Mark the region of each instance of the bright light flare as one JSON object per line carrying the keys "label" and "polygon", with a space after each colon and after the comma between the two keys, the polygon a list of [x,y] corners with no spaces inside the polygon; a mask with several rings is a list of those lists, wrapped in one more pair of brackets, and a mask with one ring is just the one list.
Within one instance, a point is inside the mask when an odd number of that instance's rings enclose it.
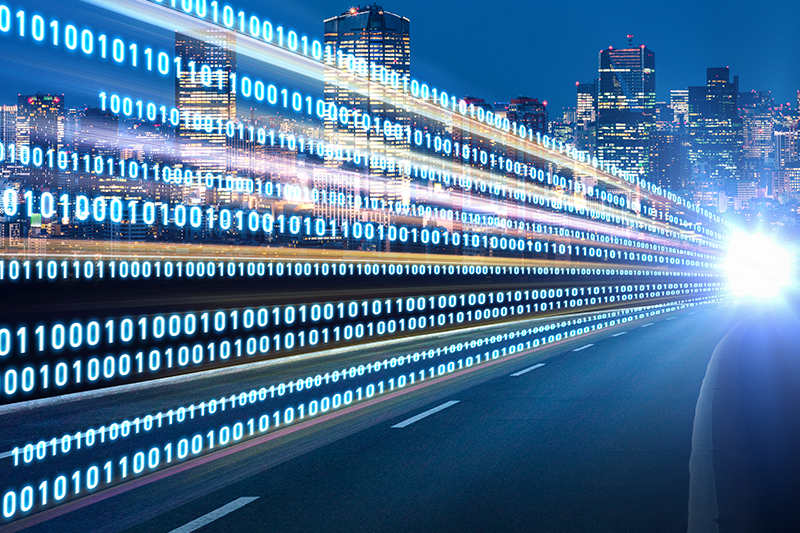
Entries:
{"label": "bright light flare", "polygon": [[760,298],[768,298],[777,296],[781,290],[792,282],[792,275],[794,270],[792,253],[766,237],[762,235],[749,235],[735,234],[731,239],[729,249],[729,255],[724,265],[733,293],[738,296],[746,296]]}

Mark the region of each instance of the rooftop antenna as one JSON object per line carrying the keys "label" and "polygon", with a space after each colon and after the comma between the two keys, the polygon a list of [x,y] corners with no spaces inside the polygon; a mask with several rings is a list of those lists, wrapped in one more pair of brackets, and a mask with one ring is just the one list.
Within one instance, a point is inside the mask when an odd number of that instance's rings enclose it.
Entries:
{"label": "rooftop antenna", "polygon": [[627,36],[628,42],[628,46],[629,48],[633,48],[634,47],[633,40],[633,34],[628,34]]}

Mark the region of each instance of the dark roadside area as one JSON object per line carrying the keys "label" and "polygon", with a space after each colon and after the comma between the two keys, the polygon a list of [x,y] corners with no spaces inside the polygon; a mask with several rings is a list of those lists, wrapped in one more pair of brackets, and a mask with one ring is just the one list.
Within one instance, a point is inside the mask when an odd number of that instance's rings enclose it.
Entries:
{"label": "dark roadside area", "polygon": [[756,316],[746,324],[741,343],[722,357],[715,393],[713,419],[714,464],[719,512],[718,524],[720,533],[786,533],[800,531],[800,294],[796,291],[778,301],[759,304]]}

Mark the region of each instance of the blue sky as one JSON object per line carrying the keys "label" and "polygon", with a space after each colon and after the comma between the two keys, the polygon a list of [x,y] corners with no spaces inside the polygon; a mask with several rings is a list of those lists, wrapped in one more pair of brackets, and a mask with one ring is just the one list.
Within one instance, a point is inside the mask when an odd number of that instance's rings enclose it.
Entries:
{"label": "blue sky", "polygon": [[[800,87],[800,35],[794,22],[800,19],[800,3],[766,0],[761,2],[686,0],[645,4],[577,1],[496,3],[447,0],[388,0],[382,4],[385,9],[411,19],[412,69],[414,77],[456,94],[482,97],[490,101],[505,100],[521,94],[547,100],[554,114],[563,106],[575,105],[575,81],[587,81],[596,76],[598,51],[610,45],[625,46],[627,33],[634,34],[635,44],[645,44],[656,53],[657,99],[667,101],[669,90],[704,83],[706,66],[730,66],[732,74],[739,74],[742,90],[772,90],[777,102],[796,102],[796,92]],[[88,97],[77,76],[70,75],[70,60],[31,49],[30,39],[23,46],[7,35],[0,36],[0,64],[7,81],[0,90],[0,103],[11,103],[18,91],[50,90],[60,84],[75,96],[84,90],[84,100]],[[263,1],[241,0],[230,4],[312,37],[322,39],[322,19],[344,12],[352,4],[328,0],[311,0],[267,3]],[[79,74],[98,77],[109,87],[116,79],[125,85],[143,83],[129,73],[98,67]],[[35,5],[45,13],[57,13],[63,4],[44,0]],[[88,14],[78,22],[106,26],[114,20]],[[49,81],[38,75],[42,61],[49,62],[57,77]]]}
{"label": "blue sky", "polygon": [[[800,3],[774,0],[750,1],[672,0],[668,2],[551,1],[545,2],[485,2],[445,0],[386,0],[381,5],[387,10],[409,18],[411,22],[412,71],[417,78],[429,80],[457,93],[469,93],[491,100],[504,100],[522,94],[547,100],[556,108],[575,104],[575,81],[588,81],[597,76],[598,51],[611,45],[617,47],[626,45],[626,34],[634,34],[635,44],[645,44],[656,53],[657,95],[659,100],[668,100],[669,90],[705,84],[705,68],[712,66],[730,66],[732,74],[739,74],[742,90],[771,90],[777,102],[796,101],[796,92],[800,87],[800,35],[796,23],[800,18]],[[321,24],[311,23],[343,12],[350,5],[329,0],[304,0],[301,5],[288,1],[281,7],[267,6],[261,1],[252,4],[308,31],[321,31]]]}

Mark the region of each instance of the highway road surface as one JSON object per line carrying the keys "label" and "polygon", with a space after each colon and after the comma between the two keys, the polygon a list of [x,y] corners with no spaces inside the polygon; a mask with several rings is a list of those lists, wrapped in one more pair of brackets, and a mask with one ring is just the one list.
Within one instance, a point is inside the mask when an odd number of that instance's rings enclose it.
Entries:
{"label": "highway road surface", "polygon": [[[307,419],[287,421],[283,403],[278,409],[278,426],[259,437],[213,451],[98,492],[8,523],[1,531],[117,532],[250,532],[367,531],[371,532],[628,531],[797,531],[800,488],[800,393],[800,334],[797,298],[770,304],[722,302],[651,314],[639,313],[573,318],[533,335],[532,321],[414,339],[412,345],[386,343],[324,358],[225,371],[214,377],[180,380],[159,389],[151,385],[103,398],[104,413],[91,412],[92,395],[74,402],[43,404],[32,411],[28,422],[54,434],[70,412],[71,430],[113,416],[124,417],[247,390],[268,379],[288,383],[296,375],[330,374],[332,361],[343,368],[369,360],[375,375],[354,377],[349,390],[366,392],[370,384],[396,388],[310,418],[313,394],[334,396],[324,382],[307,397],[295,389],[291,417],[298,417],[301,401]],[[165,450],[164,442],[174,442],[176,454],[181,436],[205,435],[210,415],[146,435]],[[107,444],[99,461],[141,449],[146,455],[151,443],[131,437]],[[246,424],[250,407],[243,403],[213,423]],[[425,349],[464,342],[464,351],[437,354],[425,361]],[[407,356],[402,389],[399,384],[401,354],[423,353],[418,364]],[[536,348],[527,348],[531,338],[545,339],[559,331],[567,334]],[[436,372],[450,360],[456,371]],[[20,442],[14,434],[1,437],[3,443]],[[487,339],[470,352],[470,339]],[[63,472],[77,467],[64,459]],[[74,404],[84,402],[84,415]]]}

